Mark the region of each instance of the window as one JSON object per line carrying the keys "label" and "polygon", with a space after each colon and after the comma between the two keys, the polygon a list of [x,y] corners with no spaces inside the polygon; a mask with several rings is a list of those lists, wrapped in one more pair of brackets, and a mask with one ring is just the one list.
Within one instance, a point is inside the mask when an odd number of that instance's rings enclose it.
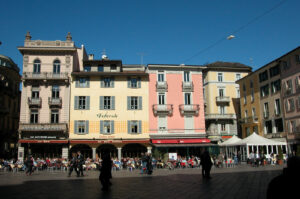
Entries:
{"label": "window", "polygon": [[100,96],[100,110],[115,110],[115,96]]}
{"label": "window", "polygon": [[114,64],[111,65],[111,70],[115,71],[117,68],[118,67]]}
{"label": "window", "polygon": [[250,88],[253,88],[253,82],[254,81],[250,80]]}
{"label": "window", "polygon": [[80,77],[76,79],[76,83],[75,87],[78,88],[88,88],[89,86],[89,78],[85,77]]}
{"label": "window", "polygon": [[280,66],[278,65],[275,66],[269,69],[270,74],[270,78],[274,77],[275,76],[280,74]]}
{"label": "window", "polygon": [[218,82],[223,82],[223,73],[218,73]]}
{"label": "window", "polygon": [[244,95],[244,104],[247,104],[247,97],[245,92]]}
{"label": "window", "polygon": [[158,81],[160,82],[164,82],[165,81],[164,78],[164,73],[159,73],[158,76]]}
{"label": "window", "polygon": [[225,123],[221,123],[221,131],[224,131],[222,132],[226,131],[226,124]]}
{"label": "window", "polygon": [[242,79],[241,78],[241,74],[237,73],[236,76],[236,80]]}
{"label": "window", "polygon": [[292,80],[287,80],[285,84],[285,91],[286,89],[285,94],[288,95],[292,94],[292,88],[293,90],[292,85]]}
{"label": "window", "polygon": [[266,80],[268,80],[268,71],[267,70],[259,74],[259,81],[262,82]]}
{"label": "window", "polygon": [[89,121],[79,120],[75,120],[74,123],[75,123],[75,127],[74,129],[76,134],[85,134],[89,133]]}
{"label": "window", "polygon": [[281,88],[281,80],[279,79],[273,82],[271,82],[271,89],[272,93],[280,92]]}
{"label": "window", "polygon": [[74,107],[75,110],[89,110],[90,108],[90,96],[75,96],[75,100]]}
{"label": "window", "polygon": [[297,55],[296,53],[295,58],[296,63],[300,63],[300,55],[298,53]]}
{"label": "window", "polygon": [[130,106],[131,108],[129,109],[138,109],[138,97],[131,97],[130,100]]}
{"label": "window", "polygon": [[112,77],[105,77],[101,79],[101,87],[104,88],[113,88],[114,86],[114,78]]}
{"label": "window", "polygon": [[53,85],[52,88],[52,98],[59,98],[59,86],[57,85]]}
{"label": "window", "polygon": [[295,110],[295,108],[294,99],[292,98],[290,99],[289,99],[285,102],[287,102],[286,110],[289,112],[291,112]]}
{"label": "window", "polygon": [[111,109],[111,97],[109,96],[104,96],[104,109]]}
{"label": "window", "polygon": [[269,85],[268,84],[266,85],[261,87],[260,89],[261,93],[260,91],[261,97],[265,97],[269,95]]}
{"label": "window", "polygon": [[133,134],[141,133],[142,131],[142,123],[141,121],[131,120],[132,121],[128,121],[128,133]]}
{"label": "window", "polygon": [[249,136],[250,134],[250,127],[246,127],[246,136]]}
{"label": "window", "polygon": [[34,99],[38,99],[39,97],[39,87],[32,87],[32,92],[31,97]]}
{"label": "window", "polygon": [[31,111],[30,115],[31,113],[30,118],[30,123],[35,124],[33,123],[38,123],[38,110],[36,109],[31,109]]}
{"label": "window", "polygon": [[128,78],[128,88],[141,88],[141,79],[139,78]]}
{"label": "window", "polygon": [[98,65],[97,71],[99,72],[103,72],[104,70],[104,69],[103,65]]}
{"label": "window", "polygon": [[247,85],[243,84],[243,91],[246,92],[246,86]]}
{"label": "window", "polygon": [[282,66],[283,70],[288,70],[290,67],[290,61],[282,61],[281,64],[282,62]]}
{"label": "window", "polygon": [[36,59],[35,61],[34,59],[33,72],[34,73],[39,74],[40,72],[41,64],[40,60]]}
{"label": "window", "polygon": [[185,105],[190,105],[191,103],[191,94],[189,93],[185,93]]}
{"label": "window", "polygon": [[103,134],[110,134],[114,133],[114,122],[113,120],[109,121],[111,120],[106,120],[102,121],[101,119],[100,124],[100,133]]}
{"label": "window", "polygon": [[51,110],[51,123],[59,123],[59,111],[57,110]]}
{"label": "window", "polygon": [[164,105],[165,103],[165,94],[163,93],[159,93],[158,98],[158,100],[160,105]]}
{"label": "window", "polygon": [[290,121],[290,132],[292,133],[296,132],[296,122],[294,121]]}
{"label": "window", "polygon": [[184,71],[184,82],[190,82],[190,72],[188,71]]}
{"label": "window", "polygon": [[280,115],[281,111],[280,106],[280,99],[276,99],[275,102],[275,114],[276,116]]}
{"label": "window", "polygon": [[269,115],[269,112],[268,103],[264,103],[264,116],[266,119]]}
{"label": "window", "polygon": [[91,70],[91,66],[84,66],[84,72],[90,72]]}
{"label": "window", "polygon": [[245,110],[245,117],[247,120],[248,116],[248,112],[249,111]]}
{"label": "window", "polygon": [[251,93],[251,102],[254,102],[254,90],[252,88]]}
{"label": "window", "polygon": [[256,117],[256,109],[254,108],[252,108],[252,116],[254,120]]}
{"label": "window", "polygon": [[142,97],[128,96],[127,99],[127,110],[142,110]]}
{"label": "window", "polygon": [[60,61],[59,60],[55,60],[53,63],[53,74],[59,74],[60,72]]}
{"label": "window", "polygon": [[219,97],[224,97],[224,89],[219,89]]}
{"label": "window", "polygon": [[258,134],[258,126],[253,126],[253,132],[257,134]]}

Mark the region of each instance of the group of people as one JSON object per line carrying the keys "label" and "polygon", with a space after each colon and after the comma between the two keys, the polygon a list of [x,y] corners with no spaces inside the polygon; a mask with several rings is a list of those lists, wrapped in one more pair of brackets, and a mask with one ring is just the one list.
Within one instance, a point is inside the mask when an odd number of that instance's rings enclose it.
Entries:
{"label": "group of people", "polygon": [[83,171],[84,158],[80,151],[78,151],[77,154],[75,153],[72,154],[72,159],[70,161],[69,167],[70,165],[70,167],[68,175],[70,177],[74,169],[77,175],[77,177],[84,176]]}

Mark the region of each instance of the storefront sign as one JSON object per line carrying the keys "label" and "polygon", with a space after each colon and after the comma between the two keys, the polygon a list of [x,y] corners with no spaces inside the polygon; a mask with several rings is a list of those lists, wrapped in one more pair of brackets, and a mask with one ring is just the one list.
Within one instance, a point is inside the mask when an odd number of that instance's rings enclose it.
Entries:
{"label": "storefront sign", "polygon": [[116,114],[108,114],[108,112],[104,113],[105,114],[101,113],[98,113],[97,116],[99,118],[107,119],[112,118],[116,118],[119,116],[115,113]]}
{"label": "storefront sign", "polygon": [[28,138],[33,139],[57,139],[57,136],[31,136]]}

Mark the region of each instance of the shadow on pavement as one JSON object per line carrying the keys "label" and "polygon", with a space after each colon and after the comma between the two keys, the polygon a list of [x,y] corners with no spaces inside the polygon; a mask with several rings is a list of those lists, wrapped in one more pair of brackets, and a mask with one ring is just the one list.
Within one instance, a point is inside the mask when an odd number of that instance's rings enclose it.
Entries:
{"label": "shadow on pavement", "polygon": [[113,184],[109,191],[105,192],[101,191],[101,183],[96,179],[87,179],[83,178],[77,179],[53,180],[26,181],[22,184],[0,186],[1,198],[44,198],[42,199],[51,198],[59,199],[76,198],[80,198],[85,199],[94,198],[135,199],[157,199],[161,198],[166,199],[186,198],[190,199],[195,198],[199,199],[210,198],[265,198],[267,186],[272,178],[280,174],[281,171],[260,171],[256,172],[228,173],[222,173],[212,174],[212,179],[208,180],[202,178],[201,174],[181,174],[166,176],[151,176],[120,178],[113,178],[111,182]]}

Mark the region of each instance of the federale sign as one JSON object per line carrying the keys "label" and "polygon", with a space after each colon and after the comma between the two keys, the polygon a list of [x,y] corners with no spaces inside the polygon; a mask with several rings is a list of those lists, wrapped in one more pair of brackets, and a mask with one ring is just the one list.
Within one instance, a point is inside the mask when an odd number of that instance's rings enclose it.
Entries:
{"label": "federale sign", "polygon": [[98,113],[97,116],[98,118],[102,118],[106,119],[111,118],[116,118],[119,116],[115,113],[116,114],[108,114],[108,112],[104,113],[105,114],[101,113]]}

